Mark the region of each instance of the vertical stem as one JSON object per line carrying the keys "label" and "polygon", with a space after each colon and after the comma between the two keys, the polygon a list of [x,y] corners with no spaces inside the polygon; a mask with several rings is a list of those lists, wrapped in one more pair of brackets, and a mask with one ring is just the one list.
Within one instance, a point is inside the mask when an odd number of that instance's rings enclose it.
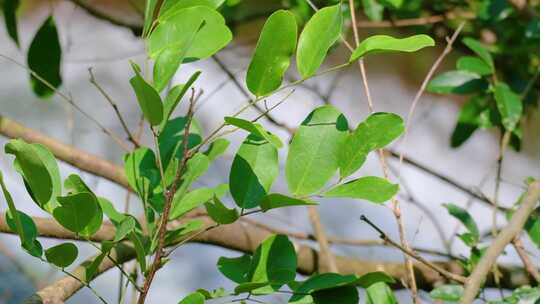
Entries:
{"label": "vertical stem", "polygon": [[338,270],[335,259],[331,252],[326,234],[320,220],[320,216],[316,206],[309,206],[308,209],[309,217],[314,230],[315,237],[320,245],[320,252],[321,256],[319,262],[319,272],[338,272]]}

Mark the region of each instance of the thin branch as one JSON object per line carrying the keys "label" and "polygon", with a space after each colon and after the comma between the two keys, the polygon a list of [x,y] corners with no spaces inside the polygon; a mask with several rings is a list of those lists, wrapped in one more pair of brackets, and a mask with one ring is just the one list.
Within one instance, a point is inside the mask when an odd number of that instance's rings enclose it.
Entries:
{"label": "thin branch", "polygon": [[392,240],[385,232],[367,218],[366,216],[362,215],[360,219],[365,222],[369,225],[375,230],[379,233],[381,239],[392,246],[402,251],[403,253],[425,265],[448,279],[461,283],[465,283],[466,278],[448,271],[437,265],[425,259],[413,251]]}
{"label": "thin branch", "polygon": [[90,83],[94,85],[98,91],[99,91],[112,107],[122,127],[126,133],[128,140],[132,142],[136,148],[141,146],[138,141],[131,133],[125,121],[120,112],[117,104],[105,91],[99,84],[96,79],[93,73],[92,68],[87,68],[90,76]]}
{"label": "thin branch", "polygon": [[328,240],[325,232],[321,222],[319,213],[315,206],[307,206],[310,221],[314,231],[315,238],[319,244],[321,255],[320,262],[319,260],[320,265],[319,267],[321,272],[338,272],[338,271],[335,259],[330,249]]}
{"label": "thin branch", "polygon": [[527,271],[534,279],[537,283],[540,283],[540,273],[530,259],[525,249],[522,241],[520,237],[518,236],[513,239],[512,243],[522,262],[524,266],[524,267]]}
{"label": "thin branch", "polygon": [[536,206],[537,202],[540,197],[540,180],[537,180],[529,185],[526,195],[519,207],[513,215],[508,224],[497,236],[488,248],[474,269],[472,273],[468,278],[463,297],[460,303],[465,304],[469,304],[474,301],[480,288],[491,268],[505,248],[521,231],[526,221]]}
{"label": "thin branch", "polygon": [[416,26],[433,24],[457,19],[466,19],[464,20],[476,19],[476,15],[472,12],[448,12],[444,14],[428,16],[416,18],[402,19],[393,20],[373,21],[358,21],[356,24],[358,28],[378,28],[401,27]]}

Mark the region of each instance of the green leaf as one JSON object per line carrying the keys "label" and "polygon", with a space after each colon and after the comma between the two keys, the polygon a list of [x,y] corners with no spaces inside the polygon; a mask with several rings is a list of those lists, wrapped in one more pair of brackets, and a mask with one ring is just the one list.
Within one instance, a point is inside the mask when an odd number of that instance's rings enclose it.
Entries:
{"label": "green leaf", "polygon": [[[156,58],[164,50],[168,48],[177,48],[181,46],[186,33],[191,33],[195,31],[197,33],[192,40],[193,41],[185,55],[185,61],[190,61],[207,58],[214,54],[230,42],[232,38],[232,33],[226,25],[225,20],[216,10],[205,6],[193,6],[195,7],[183,8],[173,14],[166,14],[166,18],[160,17],[158,25],[150,36],[148,42],[148,53],[151,58]],[[201,23],[204,26],[200,27]]]}
{"label": "green leaf", "polygon": [[43,209],[50,212],[54,207],[51,202],[52,196],[55,191],[53,183],[53,173],[55,176],[57,172],[51,172],[46,164],[51,161],[41,157],[45,154],[40,153],[36,147],[19,139],[15,139],[10,141],[5,147],[5,152],[8,154],[12,154],[16,157],[15,162],[19,172],[21,173],[34,201]]}
{"label": "green leaf", "polygon": [[540,17],[536,17],[529,21],[529,22],[526,28],[525,33],[525,37],[529,39],[536,39],[540,38]]}
{"label": "green leaf", "polygon": [[163,106],[164,110],[164,118],[160,128],[162,131],[166,124],[169,120],[173,112],[179,104],[181,100],[189,89],[199,77],[202,71],[197,71],[185,82],[187,83],[177,85],[172,88],[165,99]]}
{"label": "green leaf", "polygon": [[249,281],[253,283],[262,283],[268,282],[273,285],[253,291],[263,293],[278,290],[281,286],[295,279],[297,262],[296,253],[293,245],[285,235],[275,235],[268,238],[261,243],[256,250],[253,256],[250,272],[248,273]]}
{"label": "green leaf", "polygon": [[463,294],[464,290],[463,286],[459,285],[448,284],[444,284],[439,286],[431,291],[430,295],[432,299],[437,300],[452,302],[458,302],[461,298]]}
{"label": "green leaf", "polygon": [[89,282],[94,279],[97,273],[98,268],[101,264],[103,260],[110,252],[113,248],[115,244],[113,242],[109,241],[103,241],[101,244],[101,253],[89,263],[84,263],[85,273],[84,272],[86,282]]}
{"label": "green leaf", "polygon": [[382,4],[383,4],[388,7],[394,9],[398,9],[403,5],[404,1],[405,0],[380,0]]}
{"label": "green leaf", "polygon": [[377,282],[366,289],[367,297],[367,304],[398,304],[398,302],[394,295],[392,291],[386,283],[382,282]]}
{"label": "green leaf", "polygon": [[230,224],[236,221],[240,216],[237,209],[229,209],[216,197],[214,197],[213,202],[209,202],[205,203],[205,206],[208,214],[216,223],[221,224]]}
{"label": "green leaf", "polygon": [[205,302],[205,296],[198,292],[194,292],[185,297],[185,298],[178,303],[179,304],[204,304]]}
{"label": "green leaf", "polygon": [[218,138],[212,142],[208,148],[204,153],[208,158],[210,161],[214,161],[216,159],[225,152],[230,144],[231,143],[227,140],[223,138]]}
{"label": "green leaf", "polygon": [[236,154],[231,167],[229,178],[230,191],[234,200],[239,207],[247,209],[253,208],[259,205],[260,201],[269,191],[279,172],[278,153],[276,147],[264,140],[261,140],[259,136],[249,135],[242,144]]}
{"label": "green leaf", "polygon": [[380,4],[377,0],[362,0],[363,11],[368,18],[369,20],[376,21],[380,21],[383,19],[384,7],[384,6]]}
{"label": "green leaf", "polygon": [[15,232],[20,236],[21,244],[25,244],[32,239],[27,238],[24,232],[24,228],[21,220],[19,216],[19,213],[16,208],[13,200],[11,195],[6,186],[3,179],[3,175],[0,170],[0,187],[2,190],[3,194],[8,206],[8,212],[5,216],[11,215],[13,217],[12,222],[14,227],[15,228],[11,230]]}
{"label": "green leaf", "polygon": [[133,232],[136,226],[136,222],[134,218],[130,216],[126,216],[119,224],[117,228],[115,233],[114,242],[118,242],[124,239],[129,233]]}
{"label": "green leaf", "polygon": [[483,60],[480,58],[472,56],[462,56],[457,60],[456,66],[458,70],[468,71],[482,76],[491,75],[493,72],[492,68]]}
{"label": "green leaf", "polygon": [[165,0],[161,8],[160,13],[160,19],[163,20],[167,19],[179,12],[181,10],[185,8],[196,6],[206,6],[210,8],[217,9],[226,1],[224,0],[179,0],[181,1],[175,0]]}
{"label": "green leaf", "polygon": [[385,35],[377,35],[371,36],[362,41],[352,54],[348,62],[352,62],[361,58],[369,54],[372,54],[386,52],[415,52],[423,48],[436,45],[433,39],[426,35],[422,34],[420,35],[416,35],[409,37],[400,39]]}
{"label": "green leaf", "polygon": [[78,250],[76,246],[72,243],[64,243],[50,248],[45,251],[45,256],[48,262],[62,268],[68,267],[70,265],[74,262],[78,255]]}
{"label": "green leaf", "polygon": [[134,90],[137,97],[138,102],[143,113],[146,119],[150,124],[152,126],[158,125],[162,122],[163,118],[163,105],[159,94],[154,87],[147,83],[145,79],[140,75],[139,68],[132,63],[132,66],[135,73],[135,76],[130,79],[130,83]]}
{"label": "green leaf", "polygon": [[372,114],[364,121],[360,123],[356,129],[348,136],[344,144],[340,150],[338,159],[340,171],[340,177],[343,178],[349,176],[358,170],[364,162],[369,152],[385,147],[401,135],[404,130],[404,123],[400,116],[392,113],[387,113],[382,112]]}
{"label": "green leaf", "polygon": [[338,154],[347,137],[348,129],[347,120],[337,109],[332,106],[322,106],[311,112],[298,129],[294,135],[290,145],[285,167],[285,173],[289,191],[296,196],[301,196],[313,194],[323,187],[326,183],[336,172],[338,168]]}
{"label": "green leaf", "polygon": [[236,295],[244,293],[249,293],[257,295],[267,294],[272,293],[273,290],[268,287],[269,283],[267,282],[245,282],[247,283],[242,283],[236,286],[234,290],[234,292]]}
{"label": "green leaf", "polygon": [[457,122],[451,137],[451,147],[458,147],[462,144],[474,133],[477,128],[488,128],[492,126],[493,114],[492,116],[493,110],[489,108],[488,101],[485,95],[478,95],[470,98],[461,108]]}
{"label": "green leaf", "polygon": [[360,286],[364,288],[367,288],[372,285],[379,282],[382,282],[386,283],[391,284],[395,283],[395,280],[384,272],[376,271],[378,272],[371,272],[364,275],[360,277],[356,283]]}
{"label": "green leaf", "polygon": [[464,209],[454,204],[446,204],[442,205],[448,210],[448,213],[460,221],[478,242],[480,237],[480,233],[478,227],[476,223],[470,214]]}
{"label": "green leaf", "polygon": [[81,177],[75,174],[70,174],[66,179],[64,182],[64,188],[67,190],[68,194],[73,194],[83,192],[92,192],[90,188],[85,184]]}
{"label": "green leaf", "polygon": [[366,200],[375,203],[382,203],[390,199],[397,194],[400,185],[390,183],[389,181],[383,178],[372,176],[367,177],[362,177],[340,185],[335,186],[323,194],[324,197],[331,197],[352,198]]}
{"label": "green leaf", "polygon": [[494,62],[492,56],[484,45],[478,41],[472,38],[468,37],[467,37],[462,40],[464,44],[476,54],[494,71]]}
{"label": "green leaf", "polygon": [[429,92],[441,94],[468,94],[481,91],[487,89],[487,82],[478,74],[467,71],[448,71],[433,78],[428,84],[427,89]]}
{"label": "green leaf", "polygon": [[335,5],[320,9],[317,13],[315,13],[305,26],[299,38],[298,47],[296,56],[298,71],[302,78],[307,78],[314,75],[322,64],[330,48],[340,37],[342,26],[342,14],[340,5]]}
{"label": "green leaf", "polygon": [[139,263],[142,274],[146,272],[146,251],[141,236],[135,231],[131,231],[133,232],[129,233],[128,237],[133,244],[135,249],[137,262]]}
{"label": "green leaf", "polygon": [[[64,185],[69,195],[74,194],[82,192],[87,192],[95,195],[91,190],[78,175],[72,174],[65,180]],[[96,212],[90,223],[79,233],[84,236],[89,237],[95,234],[101,227],[103,220],[103,212],[101,207],[99,203],[98,203]]]}
{"label": "green leaf", "polygon": [[284,10],[278,10],[271,15],[267,20],[262,30],[249,66],[247,72],[246,81],[248,89],[256,96],[261,96],[269,94],[279,88],[282,82],[284,75],[290,64],[290,59],[294,52],[296,47],[297,35],[297,26],[295,16],[291,12]]}
{"label": "green leaf", "polygon": [[277,148],[283,147],[283,143],[281,142],[280,138],[273,134],[265,130],[260,124],[239,118],[226,116],[224,119],[227,124],[232,125],[247,131],[256,136],[262,139],[266,140]]}
{"label": "green leaf", "polygon": [[215,193],[215,190],[211,188],[199,188],[187,193],[183,196],[175,196],[173,199],[171,210],[169,217],[170,220],[177,218],[198,207],[202,205],[212,199]]}
{"label": "green leaf", "polygon": [[521,117],[523,109],[522,101],[520,96],[513,91],[507,84],[503,83],[496,83],[494,91],[494,95],[498,110],[501,115],[502,119],[502,123],[506,130],[513,131],[516,127]]}
{"label": "green leaf", "polygon": [[159,183],[160,175],[156,163],[156,159],[154,153],[151,149],[145,147],[141,147],[124,156],[124,170],[130,187],[136,191],[144,202],[151,196],[153,190]]}
{"label": "green leaf", "polygon": [[92,193],[86,192],[81,192],[76,194],[60,197],[58,199],[60,206],[54,209],[53,214],[54,218],[64,227],[72,232],[79,233],[88,225],[89,225],[98,210],[98,205],[96,197]]}
{"label": "green leaf", "polygon": [[148,35],[151,29],[154,19],[157,3],[160,1],[156,0],[146,0],[146,3],[144,13],[144,18],[143,31],[142,36],[145,37]]}
{"label": "green leaf", "polygon": [[107,199],[102,197],[98,197],[98,202],[102,210],[115,226],[116,226],[122,222],[126,216],[126,215],[123,214],[118,212],[114,207],[112,203]]}
{"label": "green leaf", "polygon": [[[21,240],[21,246],[31,255],[37,257],[41,257],[43,252],[42,247],[40,243],[37,239],[38,233],[36,226],[32,218],[24,213],[20,211],[15,212],[7,211],[5,215],[6,221],[11,231],[17,232],[18,230],[17,226],[22,227],[22,232],[19,236]],[[12,214],[17,214],[17,216],[13,217]],[[16,223],[19,221],[20,225]]]}
{"label": "green leaf", "polygon": [[192,184],[196,180],[200,177],[205,174],[209,167],[210,162],[207,156],[201,153],[197,153],[189,159],[186,165],[186,170],[182,177],[182,182],[181,186],[177,192],[178,193],[183,194]]}
{"label": "green leaf", "polygon": [[[354,275],[343,275],[335,273],[324,273],[314,275],[302,283],[294,290],[295,294],[289,299],[289,304],[319,303],[314,298],[320,297],[324,297],[324,293],[321,292],[324,291],[331,292],[337,288],[349,286],[354,284],[359,279]],[[347,292],[343,294],[350,295],[346,298],[339,302],[340,303],[351,304],[358,303],[358,299],[355,300],[354,294],[351,295]],[[325,301],[320,303],[330,304],[334,302]],[[353,287],[353,289],[357,289]]]}
{"label": "green leaf", "polygon": [[[56,27],[53,16],[49,16],[38,30],[33,39],[28,50],[27,60],[28,66],[35,74],[31,73],[31,85],[34,92],[38,97],[45,98],[51,96],[55,91],[51,88],[57,89],[61,84],[62,80],[60,73],[61,57],[62,52]],[[45,80],[52,88],[47,85],[37,78],[36,75],[43,80]]]}
{"label": "green leaf", "polygon": [[309,200],[305,200],[294,198],[284,195],[277,193],[272,193],[265,196],[261,199],[260,205],[261,209],[265,212],[272,209],[281,208],[285,207],[298,206],[317,205],[317,203]]}
{"label": "green leaf", "polygon": [[[202,219],[194,219],[185,222],[179,227],[174,230],[166,232],[165,240],[165,244],[177,244],[182,241],[186,239],[186,237],[194,232],[199,231],[204,228],[204,223]],[[157,246],[157,242],[153,242],[151,250],[154,251]]]}
{"label": "green leaf", "polygon": [[18,35],[17,22],[17,18],[16,14],[18,9],[20,5],[20,0],[3,0],[3,8],[5,25],[7,30],[8,34],[18,47],[20,47]]}
{"label": "green leaf", "polygon": [[314,303],[321,304],[332,304],[336,303],[345,304],[355,304],[359,303],[359,296],[357,288],[353,286],[342,286],[344,287],[331,288],[313,292],[311,295],[313,299]]}
{"label": "green leaf", "polygon": [[234,282],[241,284],[248,281],[248,274],[252,260],[250,255],[245,254],[237,258],[220,257],[217,263],[217,267],[220,272],[226,277]]}

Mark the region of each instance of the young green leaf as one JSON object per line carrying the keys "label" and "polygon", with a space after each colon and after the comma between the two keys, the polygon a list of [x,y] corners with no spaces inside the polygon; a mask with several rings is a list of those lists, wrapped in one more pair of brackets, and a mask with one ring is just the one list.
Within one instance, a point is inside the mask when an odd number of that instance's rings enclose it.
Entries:
{"label": "young green leaf", "polygon": [[250,255],[245,254],[237,258],[232,258],[220,257],[217,264],[218,270],[226,277],[234,282],[239,283],[239,284],[248,282],[248,274],[252,260]]}
{"label": "young green leaf", "polygon": [[116,230],[115,236],[114,238],[114,242],[118,242],[124,239],[129,233],[133,232],[136,226],[136,222],[134,218],[130,216],[126,216],[119,224]]}
{"label": "young green leaf", "polygon": [[344,184],[338,185],[332,188],[323,194],[324,197],[329,197],[352,198],[366,200],[375,203],[382,203],[390,199],[397,194],[400,185],[390,183],[389,181],[383,178],[372,176],[367,177],[364,177],[353,180]]}
{"label": "young green leaf", "polygon": [[302,78],[307,78],[314,75],[322,64],[330,47],[340,38],[342,27],[342,14],[340,5],[335,5],[320,9],[317,13],[315,13],[305,26],[299,38],[298,47],[296,56],[298,71]]}
{"label": "young green leaf", "polygon": [[[57,29],[53,17],[49,16],[41,26],[35,35],[28,50],[27,60],[28,66],[33,72],[30,80],[32,88],[35,94],[41,98],[45,98],[50,96],[54,93],[54,89],[58,88],[62,83],[62,79],[60,74],[61,56],[62,51],[59,41]],[[42,82],[42,80],[46,81],[48,85]]]}
{"label": "young green leaf", "polygon": [[480,237],[480,233],[478,227],[476,223],[470,214],[464,209],[454,204],[444,204],[443,206],[448,210],[449,214],[459,220],[472,235],[477,242]]}
{"label": "young green leaf", "polygon": [[290,58],[295,51],[297,38],[297,30],[296,17],[291,12],[284,10],[278,10],[271,15],[267,20],[262,30],[247,72],[246,81],[248,89],[256,96],[261,96],[269,94],[280,87],[284,75],[290,64]]}
{"label": "young green leaf", "polygon": [[180,11],[185,8],[196,6],[206,6],[210,8],[217,9],[226,1],[224,0],[180,0],[182,1],[174,0],[165,0],[162,5],[159,18],[161,20],[165,20],[176,14]]}
{"label": "young green leaf", "polygon": [[5,214],[5,218],[7,223],[10,230],[17,232],[17,227],[18,225],[16,221],[20,221],[20,225],[22,226],[22,234],[19,234],[21,241],[21,246],[31,255],[37,257],[41,257],[43,252],[41,243],[37,240],[38,232],[35,224],[32,218],[26,214],[20,211],[14,212],[13,214],[17,214],[17,216],[12,216],[12,212],[8,210]]}
{"label": "young green leaf", "polygon": [[146,3],[144,13],[144,18],[143,31],[142,36],[145,37],[148,35],[151,29],[154,19],[156,8],[160,9],[156,7],[158,2],[161,2],[157,0],[147,0]]}
{"label": "young green leaf", "polygon": [[81,192],[92,192],[90,188],[85,184],[81,177],[75,174],[70,174],[68,177],[64,182],[64,188],[67,190],[68,194],[73,194]]}
{"label": "young green leaf", "polygon": [[95,258],[93,259],[91,263],[87,264],[83,264],[85,269],[84,276],[85,274],[85,282],[89,282],[94,279],[97,273],[98,268],[101,264],[104,258],[108,255],[113,248],[115,244],[114,242],[110,241],[103,241],[101,244],[101,251],[99,255]]}
{"label": "young green leaf", "polygon": [[78,255],[78,250],[76,246],[72,243],[64,243],[50,248],[45,251],[45,256],[48,262],[62,268],[68,267],[70,265],[74,262]]}
{"label": "young green leaf", "polygon": [[196,180],[207,172],[208,168],[209,168],[210,162],[207,156],[201,153],[197,153],[189,159],[186,166],[186,170],[182,177],[182,183],[180,187],[177,192],[179,195],[183,195],[192,184]]}
{"label": "young green leaf", "polygon": [[536,208],[531,214],[527,220],[525,224],[524,229],[527,233],[532,242],[539,248],[540,248],[540,208]]}
{"label": "young green leaf", "polygon": [[[294,291],[295,294],[289,299],[289,304],[318,303],[330,304],[334,302],[319,302],[314,299],[318,296],[320,297],[324,297],[323,291],[331,291],[337,288],[351,286],[359,279],[353,275],[343,275],[335,273],[323,273],[321,274],[314,275],[299,285]],[[355,299],[354,295],[350,295],[338,303],[345,303],[349,304],[358,303],[359,300],[351,301]]]}
{"label": "young green leaf", "polygon": [[296,206],[300,206],[317,205],[317,203],[309,200],[305,200],[294,198],[284,195],[277,193],[272,193],[265,196],[261,199],[260,205],[261,209],[265,212],[272,209],[287,207]]}
{"label": "young green leaf", "polygon": [[160,128],[162,131],[168,121],[169,121],[170,117],[175,109],[179,104],[181,100],[186,93],[189,89],[199,77],[202,71],[196,71],[184,84],[180,84],[175,86],[171,89],[166,97],[163,105],[164,111],[164,118]]}
{"label": "young green leaf", "polygon": [[163,106],[161,98],[155,88],[150,85],[146,81],[141,75],[138,67],[132,64],[135,75],[130,79],[130,83],[134,90],[139,104],[142,111],[146,119],[150,124],[152,126],[158,125],[162,122],[163,118]]}
{"label": "young green leaf", "polygon": [[214,161],[216,159],[225,152],[230,144],[231,143],[227,140],[223,138],[218,138],[212,142],[208,148],[204,153],[208,158],[210,161]]}
{"label": "young green leaf", "polygon": [[230,191],[234,200],[239,207],[248,209],[253,208],[259,205],[260,201],[267,193],[270,189],[278,174],[279,167],[278,160],[278,153],[275,146],[257,136],[249,135],[242,144],[236,154],[231,167],[229,178]]}
{"label": "young green leaf", "polygon": [[169,216],[170,220],[177,218],[198,207],[209,201],[214,195],[216,191],[212,188],[199,188],[187,193],[183,196],[174,196],[171,209]]}
{"label": "young green leaf", "polygon": [[96,197],[91,193],[85,192],[81,192],[76,194],[60,197],[58,199],[60,206],[54,209],[53,214],[54,218],[64,227],[72,232],[79,233],[88,225],[89,225],[98,210],[98,205]]}
{"label": "young green leaf", "polygon": [[136,254],[136,259],[140,266],[141,272],[145,273],[146,271],[146,257],[147,253],[144,245],[142,236],[139,235],[136,231],[132,231],[128,236],[129,240],[133,243]]}
{"label": "young green leaf", "polygon": [[158,170],[155,156],[152,150],[145,147],[141,147],[128,154],[125,155],[124,160],[124,170],[130,187],[136,191],[145,202],[151,194],[153,190],[159,183],[159,170]]}
{"label": "young green leaf", "polygon": [[214,197],[213,202],[214,203],[210,202],[204,203],[208,214],[216,223],[221,224],[230,224],[236,221],[240,216],[237,209],[234,208],[232,209],[227,208],[217,197]]}
{"label": "young green leaf", "polygon": [[20,0],[3,0],[3,8],[5,25],[7,30],[8,34],[18,47],[20,46],[19,43],[17,23],[17,18],[16,14],[18,9],[20,5]]}
{"label": "young green leaf", "polygon": [[248,274],[249,281],[253,283],[264,283],[269,282],[273,286],[264,287],[255,291],[263,293],[270,291],[279,289],[283,285],[295,279],[297,262],[296,253],[293,245],[285,235],[275,235],[268,238],[261,243],[256,250],[253,256],[250,270]]}
{"label": "young green leaf", "polygon": [[467,71],[449,71],[441,74],[433,78],[428,84],[427,89],[429,92],[441,94],[468,94],[476,92],[484,91],[488,86],[487,82],[478,74]]}
{"label": "young green leaf", "polygon": [[126,216],[126,215],[121,213],[117,211],[111,202],[107,199],[102,197],[98,197],[98,203],[100,206],[103,212],[111,221],[115,226],[117,226],[123,221]]}
{"label": "young green leaf", "polygon": [[51,211],[53,207],[50,202],[54,191],[53,181],[53,177],[40,153],[34,146],[19,139],[15,139],[10,141],[5,147],[5,153],[15,155],[16,159],[15,158],[16,167],[23,177],[26,184],[35,202],[44,210]]}
{"label": "young green leaf", "polygon": [[262,139],[266,140],[277,148],[283,147],[283,143],[281,142],[280,138],[273,134],[265,130],[260,124],[256,123],[246,120],[234,117],[226,116],[224,119],[226,123],[237,127],[247,131],[256,136]]}
{"label": "young green leaf", "polygon": [[21,220],[19,216],[19,213],[16,208],[13,200],[11,195],[6,186],[3,179],[3,175],[0,170],[0,187],[8,206],[8,213],[6,213],[6,217],[10,215],[15,228],[11,230],[15,232],[19,235],[22,244],[27,243],[27,238],[24,232],[24,228]]}
{"label": "young green leaf", "polygon": [[481,58],[472,56],[461,56],[458,60],[455,67],[459,70],[468,71],[483,76],[491,75],[493,72],[492,68],[483,60]]}
{"label": "young green leaf", "polygon": [[484,45],[478,41],[472,38],[468,37],[467,37],[462,40],[462,41],[465,45],[481,58],[493,71],[494,69],[494,62],[492,56]]}
{"label": "young green leaf", "polygon": [[450,302],[458,302],[461,298],[463,294],[464,290],[463,286],[459,285],[444,284],[437,287],[430,292],[430,295],[432,299]]}
{"label": "young green leaf", "polygon": [[[205,222],[201,219],[195,219],[187,221],[174,230],[166,232],[165,241],[166,244],[177,244],[182,241],[186,240],[186,238],[194,232],[199,231],[204,228]],[[152,243],[151,251],[155,251],[157,245],[157,241]]]}
{"label": "young green leaf", "polygon": [[514,92],[507,84],[503,83],[497,83],[495,86],[494,95],[498,110],[501,115],[502,119],[502,123],[506,130],[513,131],[516,127],[521,117],[523,109],[522,101],[520,96]]}
{"label": "young green leaf", "polygon": [[371,272],[364,275],[360,277],[356,283],[358,285],[364,288],[367,288],[373,284],[380,282],[391,284],[395,283],[395,282],[394,278],[383,272],[378,271],[376,272]]}
{"label": "young green leaf", "polygon": [[356,129],[348,136],[344,144],[340,150],[338,159],[340,171],[340,177],[344,178],[351,175],[359,169],[365,161],[368,153],[374,150],[383,148],[400,136],[404,130],[404,123],[400,116],[392,113],[387,113],[381,112],[372,114],[364,121],[360,123]]}
{"label": "young green leaf", "polygon": [[185,297],[185,298],[178,303],[179,304],[204,304],[205,302],[205,296],[198,292],[194,292]]}
{"label": "young green leaf", "polygon": [[348,129],[347,119],[337,109],[332,106],[322,106],[311,112],[298,129],[294,135],[290,145],[285,167],[285,173],[289,191],[296,196],[301,196],[313,194],[323,187],[326,183],[336,172],[338,168],[338,155],[347,137]]}
{"label": "young green leaf", "polygon": [[409,37],[400,39],[385,35],[377,35],[371,36],[362,41],[352,54],[348,62],[352,62],[361,58],[369,54],[388,52],[415,52],[423,48],[436,45],[433,39],[426,35],[422,34],[420,35],[416,35]]}
{"label": "young green leaf", "polygon": [[164,50],[168,48],[178,48],[181,44],[186,33],[196,32],[191,44],[184,57],[186,61],[190,61],[204,59],[214,54],[230,42],[232,38],[232,33],[226,25],[225,20],[217,11],[206,6],[194,6],[192,7],[184,8],[173,14],[167,14],[165,18],[160,17],[158,25],[150,36],[148,42],[148,50],[150,58],[155,58]]}
{"label": "young green leaf", "polygon": [[382,282],[378,282],[366,288],[367,298],[367,304],[377,304],[381,303],[388,304],[399,304],[395,296],[390,288],[386,283]]}
{"label": "young green leaf", "polygon": [[[91,190],[78,175],[72,174],[65,180],[64,185],[70,195],[82,192],[90,193],[95,196],[95,195]],[[89,237],[93,235],[100,229],[103,222],[103,211],[98,201],[96,213],[88,225],[79,233],[83,236]]]}

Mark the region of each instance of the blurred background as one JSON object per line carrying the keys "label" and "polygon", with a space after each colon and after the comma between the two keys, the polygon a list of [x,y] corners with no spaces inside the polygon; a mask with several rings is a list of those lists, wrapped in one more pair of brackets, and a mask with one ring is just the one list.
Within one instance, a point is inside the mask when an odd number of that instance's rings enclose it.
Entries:
{"label": "blurred background", "polygon": [[[498,131],[477,131],[460,148],[451,148],[449,141],[464,98],[425,93],[413,117],[407,140],[394,142],[393,151],[402,151],[406,157],[429,169],[430,173],[406,162],[400,167],[397,158],[389,158],[394,173],[400,171],[402,187],[400,196],[408,240],[412,246],[446,252],[449,247],[453,256],[468,255],[467,248],[458,240],[448,242],[460,227],[441,205],[446,202],[468,207],[484,232],[489,232],[491,225],[491,209],[467,193],[444,181],[444,176],[470,189],[492,195],[499,147]],[[24,1],[18,12],[20,49],[10,40],[3,26],[0,30],[0,54],[22,63],[26,62],[26,51],[37,28],[52,11],[55,18],[62,48],[62,91],[70,94],[77,105],[108,128],[121,135],[123,129],[106,101],[89,81],[88,69],[92,68],[98,82],[117,103],[131,130],[137,127],[141,114],[128,80],[133,75],[128,60],[144,64],[144,43],[132,28],[140,26],[141,20],[136,1]],[[29,86],[27,71],[7,60],[0,59],[0,114],[61,141],[116,163],[122,164],[123,151],[93,123],[56,95],[44,101],[34,95]],[[229,115],[245,105],[247,99],[222,66],[243,86],[247,67],[270,0],[247,1],[242,10],[244,17],[231,21],[235,40],[215,57],[183,66],[172,82],[181,84],[196,70],[204,71],[195,86],[204,92],[194,115],[206,134],[221,124],[223,116]],[[266,100],[269,107],[288,94],[292,95],[272,113],[277,121],[290,128],[295,128],[314,107],[330,102],[339,108],[354,127],[369,114],[358,67],[354,65],[346,69],[309,80],[294,90],[286,90]],[[444,36],[452,33],[440,28],[436,47],[411,54],[385,54],[368,58],[366,64],[375,110],[395,112],[405,118],[416,92],[430,67],[445,46]],[[215,264],[220,256],[238,256],[235,252],[208,245],[188,244],[175,252],[169,265],[160,271],[148,297],[150,303],[173,303],[198,287],[210,289],[233,286],[216,269]],[[0,233],[0,303],[18,303],[39,289],[64,275],[20,250],[17,237]],[[377,235],[358,219],[365,213],[395,239],[399,238],[392,211],[388,208],[357,200],[324,199],[319,202],[322,221],[329,236],[347,239],[377,239]],[[521,152],[509,149],[504,162],[500,197],[501,205],[511,206],[524,189],[523,179],[540,174],[540,112],[530,111],[524,126]],[[0,169],[19,209],[31,215],[46,216],[30,199],[12,165],[12,158],[0,152]],[[288,208],[253,217],[273,226],[309,233],[311,228],[305,208]],[[61,175],[64,179],[71,173],[79,173],[97,195],[109,198],[121,210],[126,194],[124,188],[60,162]],[[235,152],[244,135],[238,132],[228,136],[233,144],[199,183],[211,186],[228,182],[228,172]],[[335,245],[331,248],[337,254],[376,260],[402,261],[402,254],[393,248]],[[93,284],[111,303],[117,300],[119,273],[113,269],[98,278]],[[336,46],[325,64],[330,67],[347,61],[350,53],[342,46]],[[372,156],[357,175],[382,175],[377,159]],[[361,29],[361,39],[376,33],[388,33],[399,36],[416,30]],[[97,303],[90,291],[82,289],[67,303]],[[285,129],[263,119],[262,124],[286,141],[290,138]],[[448,56],[438,71],[452,69],[462,50],[458,49]],[[509,249],[500,260],[503,264],[521,264],[515,252]],[[95,254],[94,247],[80,243],[80,261]],[[534,263],[540,265],[540,254],[527,238],[525,242]],[[282,175],[273,187],[277,191],[288,191]],[[130,208],[135,215],[140,213],[139,202],[132,198]],[[296,79],[294,61],[287,77],[289,81]],[[252,109],[244,114],[243,118],[255,118],[259,113]],[[150,132],[144,132],[143,142],[151,145]],[[410,299],[403,290],[400,300],[409,304]],[[52,239],[43,239],[44,247],[58,242]],[[284,164],[287,149],[281,149],[280,160]],[[106,20],[100,14],[105,14],[117,22]],[[9,140],[0,136],[0,146]],[[176,113],[183,113],[187,110],[181,106]],[[505,223],[502,215],[498,223]]]}

